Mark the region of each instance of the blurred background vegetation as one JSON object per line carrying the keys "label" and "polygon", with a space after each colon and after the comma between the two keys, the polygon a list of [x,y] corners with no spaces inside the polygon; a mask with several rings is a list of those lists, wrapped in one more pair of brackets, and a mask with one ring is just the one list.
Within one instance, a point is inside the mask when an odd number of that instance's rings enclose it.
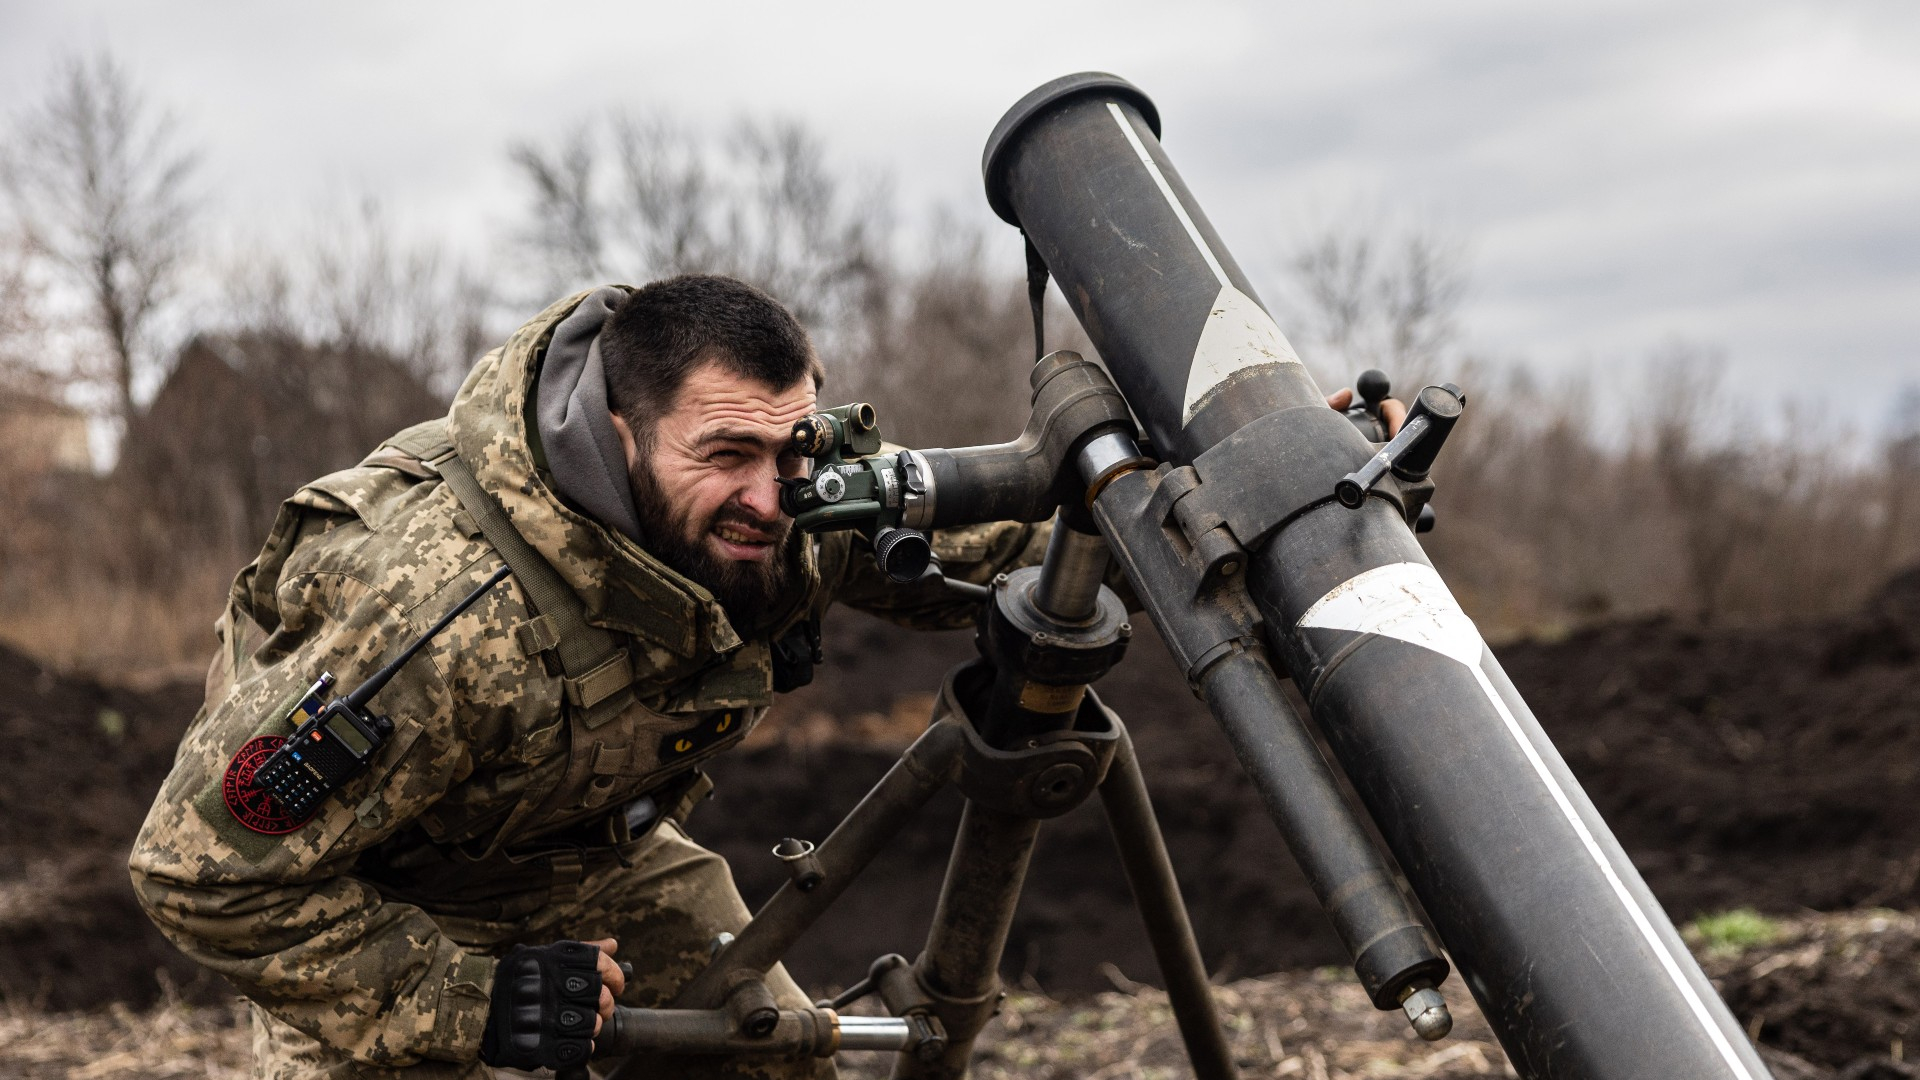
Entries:
{"label": "blurred background vegetation", "polygon": [[[882,179],[835,171],[819,136],[792,123],[750,116],[724,131],[690,129],[665,116],[616,111],[585,115],[553,139],[503,147],[524,186],[523,210],[478,262],[392,222],[375,198],[319,211],[303,226],[261,222],[279,240],[238,242],[212,226],[221,186],[164,102],[151,99],[110,54],[75,57],[0,129],[0,611],[0,638],[56,665],[122,676],[184,672],[202,663],[228,581],[260,544],[278,503],[305,480],[351,464],[396,428],[440,413],[470,362],[557,295],[605,281],[641,282],[685,270],[738,274],[788,303],[813,331],[830,374],[824,398],[874,400],[890,436],[912,445],[955,445],[1008,439],[1023,425],[1031,334],[1019,261],[989,257],[989,238],[942,216],[902,226]],[[1554,636],[1591,621],[1657,612],[1709,623],[1757,623],[1850,610],[1891,572],[1920,556],[1920,428],[1875,437],[1787,404],[1743,400],[1711,341],[1650,343],[1646,355],[1598,361],[1584,376],[1542,382],[1519,357],[1490,360],[1466,351],[1456,313],[1471,282],[1470,245],[1431,229],[1373,224],[1331,226],[1283,251],[1245,253],[1289,267],[1286,283],[1266,299],[1324,389],[1345,385],[1366,366],[1386,369],[1402,394],[1444,378],[1467,387],[1472,407],[1438,473],[1440,526],[1425,542],[1449,583],[1491,637]],[[1048,345],[1092,351],[1055,296]]]}

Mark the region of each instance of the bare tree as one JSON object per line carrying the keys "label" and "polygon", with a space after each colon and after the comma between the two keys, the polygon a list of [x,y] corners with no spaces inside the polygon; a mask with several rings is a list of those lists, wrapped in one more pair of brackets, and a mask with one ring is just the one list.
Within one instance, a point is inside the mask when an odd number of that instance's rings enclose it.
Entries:
{"label": "bare tree", "polygon": [[[977,231],[940,215],[930,224],[935,240],[924,264],[895,275],[890,301],[871,318],[870,343],[852,355],[844,385],[830,383],[827,395],[840,402],[852,397],[869,399],[880,408],[883,429],[890,437],[914,446],[955,446],[1014,438],[1027,417],[1029,393],[1028,378],[1033,358],[1032,327],[1022,266],[1016,259],[995,268],[987,259],[984,237]],[[1069,314],[1056,303],[1048,318],[1049,347],[1093,352]]]}
{"label": "bare tree", "polygon": [[43,318],[44,288],[34,277],[29,262],[27,247],[23,238],[16,235],[0,235],[0,393],[19,389],[41,380],[45,373],[34,357],[44,332]]}
{"label": "bare tree", "polygon": [[564,136],[558,145],[547,151],[527,142],[510,147],[509,158],[521,171],[531,187],[529,222],[518,238],[520,247],[542,263],[540,288],[555,292],[589,281],[601,273],[604,261],[605,231],[608,227],[600,213],[596,182],[599,160],[592,129],[582,124]]}
{"label": "bare tree", "polygon": [[829,170],[819,141],[798,124],[739,121],[724,138],[697,134],[666,121],[616,113],[601,130],[579,127],[551,147],[517,144],[510,155],[532,189],[527,223],[517,239],[539,268],[541,289],[548,294],[610,280],[640,281],[685,272],[727,273],[752,282],[786,303],[823,341],[829,357],[860,345],[853,337],[884,303],[889,270],[887,198],[872,185],[857,191]]}
{"label": "bare tree", "polygon": [[85,294],[92,323],[111,357],[107,371],[99,373],[113,390],[115,415],[124,423],[136,414],[135,385],[156,357],[150,335],[156,314],[172,295],[187,243],[194,205],[190,185],[198,154],[184,146],[171,117],[154,111],[119,63],[107,54],[64,61],[45,99],[22,115],[0,161],[0,178],[17,223],[37,254],[59,269],[65,284]]}
{"label": "bare tree", "polygon": [[729,195],[718,187],[709,172],[712,149],[699,143],[686,130],[660,120],[644,120],[620,114],[612,119],[614,148],[620,181],[616,198],[625,203],[625,212],[615,217],[624,234],[619,238],[628,250],[636,253],[652,274],[691,273],[735,260],[721,232],[728,226],[728,210],[719,204]]}
{"label": "bare tree", "polygon": [[1920,492],[1920,385],[1908,384],[1897,395],[1892,413],[1893,422],[1882,450],[1882,463],[1888,482],[1883,486],[1884,514],[1880,522],[1880,541],[1877,547],[1876,562],[1883,573],[1898,568],[1902,559],[1910,557],[1916,545],[1920,513],[1916,505],[1916,492]]}
{"label": "bare tree", "polygon": [[1725,439],[1724,354],[1676,341],[1660,349],[1648,363],[1645,398],[1647,406],[1637,430],[1638,455],[1645,463],[1678,533],[1679,560],[1693,613],[1704,623],[1716,618],[1742,548],[1767,521],[1748,482],[1755,447],[1749,442],[1735,443]]}
{"label": "bare tree", "polygon": [[234,332],[278,337],[334,352],[377,353],[398,358],[409,371],[437,392],[450,395],[477,356],[490,344],[489,314],[495,294],[479,273],[435,242],[400,238],[378,201],[367,197],[349,212],[320,215],[306,239],[274,245],[256,244],[233,262],[226,275],[227,321]]}
{"label": "bare tree", "polygon": [[1355,371],[1365,367],[1380,367],[1392,374],[1427,371],[1457,336],[1456,315],[1468,281],[1462,247],[1427,230],[1413,229],[1394,237],[1364,227],[1327,229],[1307,242],[1289,260],[1286,305],[1308,334],[1336,362]]}

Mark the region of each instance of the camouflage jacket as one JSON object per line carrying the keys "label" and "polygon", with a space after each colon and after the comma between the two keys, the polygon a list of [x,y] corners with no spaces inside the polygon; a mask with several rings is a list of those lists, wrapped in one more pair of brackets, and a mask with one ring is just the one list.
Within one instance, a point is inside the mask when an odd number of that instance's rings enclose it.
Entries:
{"label": "camouflage jacket", "polygon": [[[452,942],[426,910],[382,893],[355,866],[398,845],[428,843],[486,852],[602,814],[741,739],[773,700],[769,641],[784,628],[836,600],[918,628],[965,626],[970,610],[943,589],[892,586],[843,533],[793,541],[791,594],[758,627],[734,627],[704,588],[671,571],[626,537],[576,512],[555,496],[528,440],[529,403],[546,342],[584,293],[552,305],[474,367],[446,418],[453,447],[523,535],[581,599],[588,622],[614,633],[634,659],[633,705],[588,729],[568,699],[523,590],[510,578],[460,617],[390,683],[374,704],[396,727],[367,770],[327,801],[312,820],[283,835],[265,835],[239,822],[222,792],[242,748],[259,736],[287,734],[286,711],[322,670],[352,687],[503,564],[469,515],[432,469],[390,449],[306,486],[285,503],[259,556],[235,577],[205,698],[131,853],[131,873],[143,906],[175,944],[294,1027],[371,1065],[476,1058],[495,961]],[[948,574],[977,582],[1042,555],[1046,527],[1003,523],[935,535]]]}

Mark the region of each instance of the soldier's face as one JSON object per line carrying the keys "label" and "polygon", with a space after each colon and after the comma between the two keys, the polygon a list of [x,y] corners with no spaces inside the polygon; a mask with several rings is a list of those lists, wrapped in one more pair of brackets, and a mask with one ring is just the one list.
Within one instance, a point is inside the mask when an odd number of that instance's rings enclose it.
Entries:
{"label": "soldier's face", "polygon": [[737,375],[714,361],[695,366],[678,392],[673,408],[657,420],[648,438],[637,442],[625,424],[614,418],[624,441],[639,510],[657,555],[712,590],[730,609],[772,599],[784,567],[781,555],[792,522],[779,511],[777,477],[804,475],[804,460],[790,449],[792,425],[816,406],[811,378],[780,390]]}

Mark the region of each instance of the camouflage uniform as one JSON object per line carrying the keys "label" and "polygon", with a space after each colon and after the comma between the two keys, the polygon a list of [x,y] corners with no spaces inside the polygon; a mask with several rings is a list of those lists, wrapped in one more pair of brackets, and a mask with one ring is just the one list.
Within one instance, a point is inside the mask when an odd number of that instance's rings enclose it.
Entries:
{"label": "camouflage uniform", "polygon": [[[486,1075],[477,1057],[496,957],[512,944],[613,936],[637,970],[624,1002],[661,1005],[704,963],[710,939],[748,919],[724,862],[689,840],[679,820],[703,791],[689,785],[693,767],[751,732],[773,697],[770,640],[835,599],[919,628],[964,626],[970,611],[935,586],[892,587],[842,533],[789,545],[793,586],[756,627],[734,627],[706,590],[665,567],[625,536],[575,512],[555,496],[526,423],[540,358],[555,326],[582,299],[578,295],[547,309],[474,367],[451,407],[443,435],[522,535],[577,595],[587,619],[625,644],[634,676],[616,711],[579,709],[553,653],[553,638],[516,578],[493,589],[399,674],[374,703],[396,726],[369,769],[328,800],[313,820],[287,835],[262,835],[241,824],[223,802],[222,779],[239,748],[260,734],[287,734],[286,711],[321,670],[351,687],[501,566],[501,558],[434,470],[390,443],[355,468],[316,480],[287,500],[260,555],[234,580],[205,699],[131,853],[132,878],[144,908],[180,949],[237,984],[253,1003],[259,1071],[272,1077],[377,1075],[401,1067],[409,1077]],[[934,543],[950,575],[978,582],[1041,556],[1046,528],[1007,524],[940,533]],[[674,813],[636,841],[595,844],[612,809],[652,792]],[[671,1075],[830,1075],[827,1062],[673,1064]],[[790,1005],[805,999],[778,968],[771,982]]]}

